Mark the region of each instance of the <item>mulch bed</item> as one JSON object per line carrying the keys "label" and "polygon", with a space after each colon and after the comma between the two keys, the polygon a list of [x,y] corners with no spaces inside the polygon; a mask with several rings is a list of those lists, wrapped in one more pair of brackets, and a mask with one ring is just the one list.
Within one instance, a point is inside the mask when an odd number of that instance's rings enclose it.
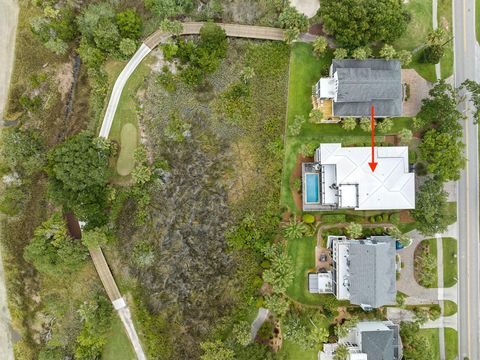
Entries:
{"label": "mulch bed", "polygon": [[398,145],[399,141],[398,137],[395,135],[387,135],[384,137],[384,141],[387,143],[391,144]]}
{"label": "mulch bed", "polygon": [[314,24],[309,27],[308,32],[309,34],[318,35],[325,35],[323,29],[323,24],[319,23],[315,24]]}
{"label": "mulch bed", "polygon": [[415,222],[415,219],[412,218],[409,210],[403,210],[401,211],[400,212],[400,221],[404,223],[410,223]]}
{"label": "mulch bed", "polygon": [[294,181],[297,177],[301,179],[302,173],[302,163],[305,162],[312,162],[314,161],[313,157],[304,157],[300,154],[298,154],[295,167],[291,175],[289,182],[290,188],[295,205],[298,210],[302,210],[303,206],[302,196],[301,192],[297,192],[296,189],[294,189],[293,185]]}

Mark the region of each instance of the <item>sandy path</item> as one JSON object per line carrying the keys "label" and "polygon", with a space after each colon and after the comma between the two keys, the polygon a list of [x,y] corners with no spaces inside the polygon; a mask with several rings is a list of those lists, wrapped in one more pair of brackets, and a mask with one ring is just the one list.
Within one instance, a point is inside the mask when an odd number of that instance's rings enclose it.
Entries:
{"label": "sandy path", "polygon": [[18,14],[18,6],[15,0],[0,0],[0,14],[3,15],[0,21],[0,41],[0,119],[3,119],[3,112],[5,107],[5,103],[7,99],[10,78],[13,66],[15,41],[15,37]]}
{"label": "sandy path", "polygon": [[[18,6],[15,0],[0,0],[0,13],[2,17],[0,21],[0,55],[0,120],[3,120],[3,115],[8,93],[9,84],[13,65],[14,56],[15,38],[18,15]],[[1,251],[0,247],[0,358],[7,360],[14,360],[12,345],[10,326],[10,316],[8,308],[4,271]]]}

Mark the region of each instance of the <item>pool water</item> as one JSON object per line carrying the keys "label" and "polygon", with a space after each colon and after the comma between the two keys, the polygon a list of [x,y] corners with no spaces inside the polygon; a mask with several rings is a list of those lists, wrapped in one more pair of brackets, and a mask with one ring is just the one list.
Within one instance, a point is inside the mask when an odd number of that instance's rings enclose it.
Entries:
{"label": "pool water", "polygon": [[319,174],[313,173],[307,173],[305,176],[305,180],[306,184],[305,188],[306,194],[305,193],[306,202],[309,203],[319,203]]}

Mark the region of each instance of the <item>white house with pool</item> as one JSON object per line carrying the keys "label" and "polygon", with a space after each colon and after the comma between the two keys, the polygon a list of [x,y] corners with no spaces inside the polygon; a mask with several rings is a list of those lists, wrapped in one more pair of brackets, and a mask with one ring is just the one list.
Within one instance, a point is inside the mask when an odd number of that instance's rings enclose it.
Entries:
{"label": "white house with pool", "polygon": [[382,210],[415,209],[415,175],[409,163],[407,146],[374,147],[375,161],[379,163],[373,173],[368,164],[371,160],[371,147],[343,147],[338,143],[322,143],[315,153],[314,162],[302,163],[302,179],[303,211],[316,211],[342,209],[367,210]]}

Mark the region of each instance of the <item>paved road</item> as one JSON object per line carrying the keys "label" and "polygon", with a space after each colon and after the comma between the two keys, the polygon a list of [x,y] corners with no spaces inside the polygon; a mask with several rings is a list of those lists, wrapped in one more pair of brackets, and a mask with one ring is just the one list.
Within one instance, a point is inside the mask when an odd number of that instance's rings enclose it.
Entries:
{"label": "paved road", "polygon": [[[15,0],[0,0],[0,12],[1,16],[0,25],[0,114],[0,121],[3,120],[4,109],[7,98],[14,57],[15,38],[18,14],[18,6]],[[0,359],[10,360],[14,359],[11,336],[10,327],[11,322],[9,313],[1,249],[0,247]]]}
{"label": "paved road", "polygon": [[[479,340],[480,336],[479,327],[480,320],[479,287],[479,227],[478,148],[478,128],[473,123],[470,105],[460,104],[458,109],[467,115],[467,119],[464,125],[464,141],[466,145],[467,166],[462,173],[458,186],[459,254],[458,258],[459,264],[459,315],[459,358],[480,359]],[[453,0],[454,59],[454,75],[455,85],[458,86],[466,79],[476,80],[475,50],[476,46],[475,31],[475,0]]]}

